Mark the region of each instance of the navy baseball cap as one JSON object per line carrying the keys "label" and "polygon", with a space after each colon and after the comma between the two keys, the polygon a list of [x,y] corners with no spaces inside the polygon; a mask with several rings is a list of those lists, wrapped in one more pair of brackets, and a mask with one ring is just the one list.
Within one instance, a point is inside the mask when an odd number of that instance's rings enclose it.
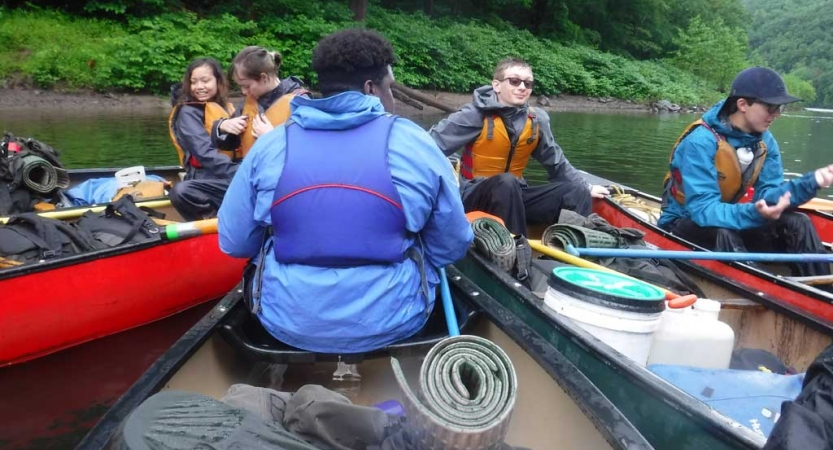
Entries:
{"label": "navy baseball cap", "polygon": [[768,68],[756,66],[744,70],[737,75],[732,84],[729,97],[740,97],[753,98],[769,104],[780,105],[801,101],[801,99],[788,94],[782,78],[774,71]]}

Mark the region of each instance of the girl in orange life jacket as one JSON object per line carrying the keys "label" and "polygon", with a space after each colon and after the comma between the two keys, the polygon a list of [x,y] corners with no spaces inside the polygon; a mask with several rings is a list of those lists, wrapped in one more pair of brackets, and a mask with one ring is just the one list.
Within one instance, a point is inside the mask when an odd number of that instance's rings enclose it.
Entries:
{"label": "girl in orange life jacket", "polygon": [[296,77],[289,77],[283,80],[278,79],[278,73],[282,60],[280,53],[267,50],[258,46],[249,46],[240,51],[235,57],[232,64],[232,78],[240,87],[245,97],[243,107],[232,119],[216,121],[216,131],[211,135],[218,148],[235,152],[235,160],[241,160],[260,136],[288,120],[290,113],[289,101],[296,95],[306,95],[307,91],[303,88],[301,80]]}
{"label": "girl in orange life jacket", "polygon": [[211,58],[201,58],[193,61],[187,68],[181,84],[172,87],[172,95],[176,99],[169,118],[169,127],[170,135],[186,173],[184,180],[171,188],[170,197],[173,205],[185,219],[192,220],[215,215],[230,181],[236,171],[237,165],[232,159],[233,153],[218,150],[211,141],[210,134],[214,122],[233,113],[234,108],[228,101],[228,84],[219,63]]}

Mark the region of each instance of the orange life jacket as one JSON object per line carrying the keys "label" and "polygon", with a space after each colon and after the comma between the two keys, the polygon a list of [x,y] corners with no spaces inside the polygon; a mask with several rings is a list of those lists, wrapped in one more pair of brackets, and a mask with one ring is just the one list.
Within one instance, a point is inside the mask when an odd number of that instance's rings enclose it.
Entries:
{"label": "orange life jacket", "polygon": [[538,145],[540,133],[540,126],[535,117],[534,111],[531,107],[523,129],[514,144],[511,140],[502,118],[496,115],[485,117],[483,128],[477,139],[466,147],[462,157],[460,173],[464,178],[469,179],[477,177],[488,177],[508,172],[521,179],[528,163],[530,156]]}
{"label": "orange life jacket", "polygon": [[[241,115],[247,116],[247,123],[246,128],[240,137],[241,144],[237,151],[238,157],[242,159],[248,152],[255,143],[256,138],[253,134],[252,122],[257,114],[261,113],[259,106],[256,100],[246,96]],[[290,102],[294,96],[305,94],[309,91],[299,89],[282,96],[276,101],[263,113],[268,121],[275,127],[285,123],[289,118],[291,114]]]}
{"label": "orange life jacket", "polygon": [[[758,148],[755,152],[751,175],[744,181],[736,149],[728,143],[724,136],[719,134],[700,119],[690,124],[683,132],[675,143],[670,155],[669,162],[673,160],[675,152],[681,141],[697,128],[701,126],[707,129],[714,135],[717,142],[717,149],[714,160],[717,171],[719,187],[721,192],[721,201],[725,203],[735,203],[745,194],[749,187],[754,186],[758,178],[767,154],[767,146],[763,141],[759,141]],[[685,195],[683,191],[682,173],[676,169],[667,173],[664,179],[664,186],[681,206],[685,204]]]}
{"label": "orange life jacket", "polygon": [[[177,139],[174,130],[174,126],[177,116],[182,105],[200,106],[204,106],[204,126],[209,136],[211,135],[213,123],[217,120],[230,117],[234,113],[234,108],[232,104],[227,104],[225,108],[214,102],[188,102],[186,103],[178,104],[173,107],[169,117],[169,131],[171,139],[178,153],[180,163],[184,168],[186,164],[185,157],[185,153]],[[199,168],[200,164],[193,155],[189,155],[187,163],[193,167]],[[234,151],[217,150],[230,158],[234,160]]]}

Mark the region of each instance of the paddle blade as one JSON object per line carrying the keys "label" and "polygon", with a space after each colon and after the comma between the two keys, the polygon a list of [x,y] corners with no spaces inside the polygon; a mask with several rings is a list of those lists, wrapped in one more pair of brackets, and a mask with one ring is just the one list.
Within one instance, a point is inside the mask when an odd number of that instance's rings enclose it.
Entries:
{"label": "paddle blade", "polygon": [[803,209],[823,211],[827,211],[828,212],[833,211],[833,201],[820,198],[816,197],[805,203],[799,206],[799,208]]}

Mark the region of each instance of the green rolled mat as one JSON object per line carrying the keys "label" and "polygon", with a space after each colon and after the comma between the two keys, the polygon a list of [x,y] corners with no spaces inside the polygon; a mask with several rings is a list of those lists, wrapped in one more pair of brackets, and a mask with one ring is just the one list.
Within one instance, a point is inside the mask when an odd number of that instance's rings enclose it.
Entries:
{"label": "green rolled mat", "polygon": [[405,395],[406,427],[410,437],[416,448],[426,450],[482,450],[499,448],[507,433],[517,394],[517,376],[509,358],[501,348],[487,339],[475,336],[462,335],[444,339],[430,350],[421,367],[419,377],[419,396],[410,389],[397,358],[391,358],[392,367],[397,380]]}
{"label": "green rolled mat", "polygon": [[70,184],[65,170],[57,168],[44,159],[34,155],[29,155],[22,158],[22,170],[23,174],[22,178],[25,186],[30,190],[37,193],[47,194],[59,187],[66,187]]}
{"label": "green rolled mat", "polygon": [[509,230],[499,222],[490,218],[484,217],[476,219],[472,222],[472,226],[475,237],[474,240],[475,246],[480,252],[491,260],[497,263],[504,270],[509,271],[514,267],[516,259],[515,242]]}
{"label": "green rolled mat", "polygon": [[564,224],[554,224],[547,228],[542,235],[541,241],[545,245],[555,247],[566,248],[567,244],[580,248],[618,248],[618,238],[608,233],[574,225]]}

